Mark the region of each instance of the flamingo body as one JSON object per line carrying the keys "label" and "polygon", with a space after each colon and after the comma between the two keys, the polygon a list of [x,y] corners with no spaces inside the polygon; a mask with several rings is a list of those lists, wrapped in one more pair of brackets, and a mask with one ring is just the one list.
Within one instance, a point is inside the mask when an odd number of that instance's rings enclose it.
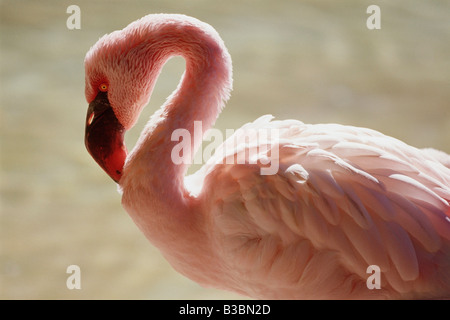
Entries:
{"label": "flamingo body", "polygon": [[[246,125],[219,148],[227,152],[217,152],[196,174],[186,177],[187,164],[173,164],[171,152],[177,142],[171,139],[172,131],[181,128],[194,133],[194,121],[202,121],[204,132],[211,127],[229,96],[232,82],[231,59],[220,37],[212,27],[195,19],[181,15],[148,15],[123,29],[102,37],[86,56],[86,98],[90,104],[86,127],[86,144],[89,151],[110,176],[120,184],[123,205],[145,236],[157,247],[176,270],[203,285],[229,290],[255,298],[271,299],[347,299],[450,298],[450,155],[431,149],[418,149],[373,130],[334,124],[309,125],[296,120],[274,121],[271,116],[264,116]],[[186,70],[179,86],[149,121],[134,149],[128,156],[122,141],[124,131],[132,127],[149,99],[155,82],[165,62],[175,54],[186,58]],[[255,143],[242,138],[243,131],[270,129],[280,132],[276,140],[268,135]],[[374,265],[381,269],[381,289],[368,289],[368,267]],[[276,174],[262,175],[261,169],[267,167],[267,158],[278,163]],[[247,157],[253,155],[253,159],[242,164],[227,160]],[[194,138],[191,149],[196,150],[202,142]],[[101,88],[107,88],[107,102]],[[108,105],[111,112],[102,111]]]}

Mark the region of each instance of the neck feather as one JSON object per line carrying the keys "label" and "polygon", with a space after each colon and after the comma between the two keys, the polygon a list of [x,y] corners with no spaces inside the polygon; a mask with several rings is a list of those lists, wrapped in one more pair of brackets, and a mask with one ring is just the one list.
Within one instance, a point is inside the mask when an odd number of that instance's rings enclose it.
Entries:
{"label": "neck feather", "polygon": [[194,137],[194,121],[201,121],[203,133],[213,125],[225,102],[228,98],[232,83],[231,66],[231,59],[220,37],[210,26],[195,19],[185,19],[178,21],[178,15],[174,21],[164,22],[157,26],[148,27],[149,34],[141,48],[141,59],[152,60],[146,66],[152,66],[153,70],[142,70],[149,78],[149,97],[154,83],[164,63],[172,56],[182,56],[186,62],[186,70],[177,88],[162,107],[152,117],[142,133],[135,147],[128,157],[120,183],[124,192],[122,201],[126,207],[147,208],[160,213],[188,211],[189,196],[184,188],[184,179],[188,166],[184,164],[174,164],[171,157],[172,149],[180,142],[171,140],[173,130],[186,129],[192,139],[191,160],[201,143],[201,137]]}

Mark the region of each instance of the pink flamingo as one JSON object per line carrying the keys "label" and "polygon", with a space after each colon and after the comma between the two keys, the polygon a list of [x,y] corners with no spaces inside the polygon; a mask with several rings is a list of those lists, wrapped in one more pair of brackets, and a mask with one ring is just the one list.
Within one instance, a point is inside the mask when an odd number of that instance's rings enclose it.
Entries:
{"label": "pink flamingo", "polygon": [[[247,129],[272,128],[281,132],[277,140],[258,141],[267,146],[265,151],[258,150],[255,163],[227,164],[218,152],[195,174],[186,178],[187,164],[173,164],[170,153],[178,142],[170,138],[174,130],[182,128],[193,134],[194,121],[201,121],[204,132],[211,127],[229,96],[232,85],[231,59],[220,37],[211,26],[186,15],[147,15],[123,29],[104,36],[90,50],[85,58],[86,84],[85,92],[89,107],[87,117],[85,143],[90,154],[119,185],[122,191],[122,204],[140,229],[177,271],[204,286],[211,286],[256,298],[273,299],[349,299],[450,298],[450,155],[431,149],[421,150],[372,130],[334,124],[308,125],[296,120],[272,121],[272,116],[264,116],[246,125]],[[156,80],[165,62],[172,56],[183,56],[186,62],[186,70],[178,87],[147,124],[133,150],[128,156],[123,141],[124,132],[134,125],[142,109],[148,102]],[[263,160],[272,155],[280,163],[276,174],[262,176]],[[256,146],[245,142],[225,156],[238,157]],[[370,287],[372,277],[378,275],[379,288]],[[192,147],[195,151],[201,142],[194,140]],[[379,268],[379,273],[370,269],[373,265]]]}

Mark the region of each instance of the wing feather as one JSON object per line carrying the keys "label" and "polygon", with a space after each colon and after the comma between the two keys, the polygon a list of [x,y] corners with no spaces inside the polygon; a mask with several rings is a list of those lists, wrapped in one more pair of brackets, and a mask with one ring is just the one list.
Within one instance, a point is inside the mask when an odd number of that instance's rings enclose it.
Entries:
{"label": "wing feather", "polygon": [[[405,293],[420,287],[411,283],[421,278],[421,269],[430,266],[421,264],[418,257],[434,257],[450,239],[449,169],[416,149],[372,130],[335,125],[322,125],[310,126],[294,120],[286,122],[271,121],[272,117],[263,117],[243,127],[252,128],[263,126],[283,129],[278,142],[262,141],[267,148],[258,154],[256,163],[228,164],[224,161],[209,161],[203,194],[215,208],[210,217],[214,232],[211,236],[230,258],[222,262],[228,271],[245,272],[248,281],[262,290],[265,285],[259,282],[262,276],[267,283],[283,282],[283,288],[300,285],[305,288],[314,284],[315,290],[326,290],[331,296],[339,290],[355,292],[367,278],[366,267],[372,264],[378,265],[385,274],[387,291]],[[262,158],[278,153],[280,168],[275,175],[260,175]],[[325,272],[341,274],[345,278],[339,283],[327,276],[322,279],[316,278]],[[243,148],[236,149],[235,153],[247,152],[256,146],[248,144]],[[227,157],[238,158],[238,154],[228,153]],[[325,278],[334,283],[326,284]],[[338,289],[344,284],[350,287]]]}
{"label": "wing feather", "polygon": [[419,275],[419,269],[418,262],[414,246],[407,232],[395,222],[387,222],[380,229],[390,258],[402,279],[406,281],[409,281],[417,279]]}

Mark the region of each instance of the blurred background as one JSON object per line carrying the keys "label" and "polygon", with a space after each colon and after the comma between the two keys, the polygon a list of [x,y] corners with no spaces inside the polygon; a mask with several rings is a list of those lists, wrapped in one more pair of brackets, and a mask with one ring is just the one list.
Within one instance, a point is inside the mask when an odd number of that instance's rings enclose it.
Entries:
{"label": "blurred background", "polygon": [[[434,147],[450,153],[450,2],[442,0],[368,1],[297,0],[289,1],[258,0],[124,1],[34,1],[0,0],[0,7],[0,149],[1,188],[0,211],[0,299],[227,299],[240,297],[230,293],[204,288],[177,274],[139,231],[122,208],[116,186],[87,153],[84,146],[84,128],[87,105],[84,96],[84,55],[100,36],[118,29],[148,13],[184,13],[209,23],[221,34],[232,56],[234,68],[234,89],[232,97],[216,124],[218,129],[237,128],[263,114],[271,113],[278,119],[295,118],[307,123],[332,122],[373,128],[418,147]],[[131,149],[148,118],[175,88],[183,71],[184,61],[176,57],[165,66],[151,100],[134,129],[127,134],[127,146]],[[73,263],[81,267],[81,290],[68,290],[66,268]],[[372,3],[381,7],[381,30],[368,30],[366,9]],[[81,8],[81,30],[68,30],[66,8],[74,3]]]}

